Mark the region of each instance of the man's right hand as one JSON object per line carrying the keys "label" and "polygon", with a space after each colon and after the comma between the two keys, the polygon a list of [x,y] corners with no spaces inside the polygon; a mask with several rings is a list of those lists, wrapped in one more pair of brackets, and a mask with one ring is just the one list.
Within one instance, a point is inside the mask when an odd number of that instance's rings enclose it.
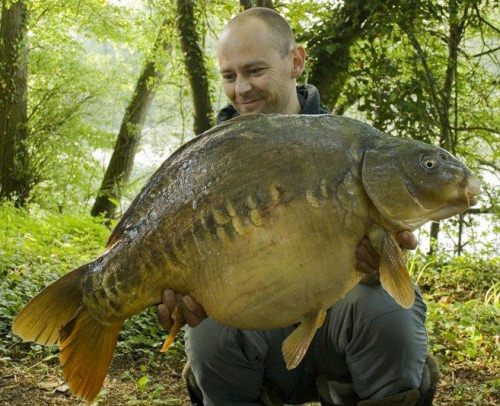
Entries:
{"label": "man's right hand", "polygon": [[157,311],[159,323],[167,330],[170,331],[174,323],[173,315],[176,307],[178,307],[179,311],[186,322],[189,326],[194,327],[198,325],[207,315],[202,306],[198,303],[189,295],[176,294],[175,292],[170,289],[164,289],[162,296],[162,302],[157,307]]}

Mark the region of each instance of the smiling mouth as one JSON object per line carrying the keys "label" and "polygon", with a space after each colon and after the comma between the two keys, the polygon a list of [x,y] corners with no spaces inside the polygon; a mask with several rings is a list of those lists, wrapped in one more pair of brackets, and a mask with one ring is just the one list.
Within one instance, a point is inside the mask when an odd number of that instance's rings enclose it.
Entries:
{"label": "smiling mouth", "polygon": [[246,105],[253,104],[261,100],[262,99],[255,99],[254,100],[246,101],[242,101],[238,103],[241,105]]}

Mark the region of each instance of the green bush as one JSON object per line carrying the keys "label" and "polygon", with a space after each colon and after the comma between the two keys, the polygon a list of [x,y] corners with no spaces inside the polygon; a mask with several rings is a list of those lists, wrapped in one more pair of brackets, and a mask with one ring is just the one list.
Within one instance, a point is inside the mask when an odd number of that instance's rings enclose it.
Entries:
{"label": "green bush", "polygon": [[[11,334],[10,327],[13,318],[24,305],[43,288],[67,272],[88,261],[103,251],[109,231],[100,221],[90,217],[77,217],[60,214],[48,214],[42,211],[17,209],[8,204],[2,204],[0,208],[0,228],[2,232],[0,238],[0,339],[0,353],[13,348],[13,344],[18,343],[19,339]],[[35,345],[35,351],[41,347]]]}
{"label": "green bush", "polygon": [[[25,304],[46,286],[64,274],[93,259],[103,252],[110,230],[98,219],[87,216],[75,216],[17,209],[8,204],[0,205],[0,227],[3,231],[0,238],[0,356],[21,356],[25,354],[38,356],[53,352],[56,348],[46,348],[33,344],[21,344],[20,339],[12,334],[11,329],[12,320]],[[167,334],[158,324],[156,314],[153,308],[127,320],[120,334],[118,352],[138,358],[146,357],[151,360],[156,356]],[[168,356],[179,356],[182,352],[183,342],[181,333],[173,347],[169,352]]]}

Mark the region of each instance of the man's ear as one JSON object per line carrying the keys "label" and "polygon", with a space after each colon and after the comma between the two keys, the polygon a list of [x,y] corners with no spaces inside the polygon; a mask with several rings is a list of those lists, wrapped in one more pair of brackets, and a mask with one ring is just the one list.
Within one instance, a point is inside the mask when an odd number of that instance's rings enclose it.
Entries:
{"label": "man's ear", "polygon": [[292,63],[291,78],[295,79],[299,78],[303,72],[305,67],[305,61],[307,56],[304,48],[300,45],[296,45],[292,51]]}

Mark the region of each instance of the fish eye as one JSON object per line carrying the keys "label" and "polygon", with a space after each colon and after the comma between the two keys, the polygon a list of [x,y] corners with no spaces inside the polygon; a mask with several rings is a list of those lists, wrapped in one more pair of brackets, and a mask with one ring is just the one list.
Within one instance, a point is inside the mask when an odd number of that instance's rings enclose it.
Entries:
{"label": "fish eye", "polygon": [[422,162],[423,167],[427,169],[433,169],[435,166],[436,168],[437,163],[436,159],[432,158],[423,158],[421,162]]}

